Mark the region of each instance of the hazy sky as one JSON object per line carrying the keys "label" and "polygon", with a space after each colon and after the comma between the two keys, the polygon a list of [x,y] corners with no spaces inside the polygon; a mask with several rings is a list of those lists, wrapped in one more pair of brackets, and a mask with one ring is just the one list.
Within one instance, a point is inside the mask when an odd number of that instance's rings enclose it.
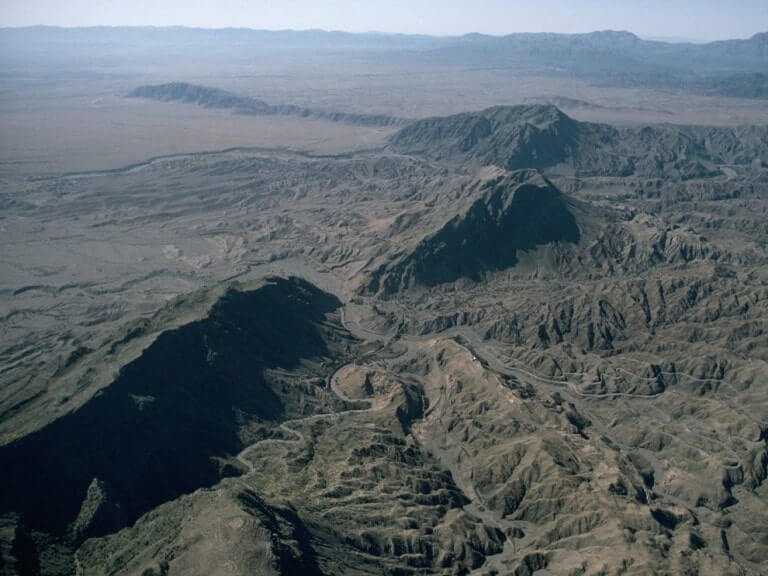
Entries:
{"label": "hazy sky", "polygon": [[624,29],[645,37],[687,38],[704,40],[752,36],[755,32],[768,31],[768,0],[0,0],[0,27],[42,24],[70,26],[111,25],[177,25],[207,27],[243,27],[273,29],[299,29],[316,28],[364,31],[419,33],[445,35],[479,32],[497,34],[526,31],[581,32],[603,29]]}

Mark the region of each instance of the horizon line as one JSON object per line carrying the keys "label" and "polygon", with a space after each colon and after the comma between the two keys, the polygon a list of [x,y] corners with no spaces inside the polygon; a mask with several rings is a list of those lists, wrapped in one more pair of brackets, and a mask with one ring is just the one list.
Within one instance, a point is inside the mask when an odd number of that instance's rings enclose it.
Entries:
{"label": "horizon line", "polygon": [[747,41],[764,34],[768,34],[768,31],[757,32],[747,37],[732,37],[716,39],[693,38],[668,36],[640,35],[627,29],[595,29],[587,32],[521,31],[499,34],[472,31],[459,34],[434,34],[399,32],[390,32],[374,30],[364,31],[354,31],[339,29],[315,28],[257,28],[245,26],[228,26],[212,27],[169,24],[165,25],[105,24],[85,25],[27,24],[21,25],[0,26],[0,30],[51,29],[64,30],[127,29],[150,29],[157,30],[170,29],[198,31],[238,31],[284,33],[303,33],[318,32],[330,34],[344,34],[354,36],[377,36],[446,39],[474,36],[493,38],[503,38],[520,35],[557,36],[585,36],[602,33],[627,34],[644,41],[671,44],[704,44],[731,41]]}

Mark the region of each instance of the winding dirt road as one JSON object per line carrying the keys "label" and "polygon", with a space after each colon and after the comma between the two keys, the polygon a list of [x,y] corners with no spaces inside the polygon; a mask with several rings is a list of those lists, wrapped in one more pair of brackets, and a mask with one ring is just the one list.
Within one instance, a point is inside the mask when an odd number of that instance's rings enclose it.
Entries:
{"label": "winding dirt road", "polygon": [[353,361],[338,367],[328,379],[328,388],[339,398],[345,402],[369,402],[370,408],[352,409],[344,411],[316,414],[302,418],[287,420],[279,425],[279,429],[289,435],[294,435],[293,439],[274,438],[262,439],[246,447],[237,455],[236,459],[248,468],[247,476],[252,475],[255,471],[254,463],[245,456],[250,452],[258,447],[262,447],[268,444],[302,444],[307,440],[302,432],[293,427],[327,418],[338,417],[350,414],[357,414],[373,412],[378,410],[375,399],[356,399],[350,398],[338,388],[337,376],[345,368],[357,362]]}

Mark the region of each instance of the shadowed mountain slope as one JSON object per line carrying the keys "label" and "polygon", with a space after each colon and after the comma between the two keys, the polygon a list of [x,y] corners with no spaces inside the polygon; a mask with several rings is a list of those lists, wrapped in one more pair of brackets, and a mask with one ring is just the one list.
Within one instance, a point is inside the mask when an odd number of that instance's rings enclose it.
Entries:
{"label": "shadowed mountain slope", "polygon": [[381,266],[373,274],[367,288],[375,293],[381,290],[388,293],[415,285],[432,286],[466,277],[479,282],[488,271],[501,270],[517,265],[518,252],[532,250],[541,245],[560,243],[578,243],[581,235],[577,222],[569,207],[569,200],[546,179],[534,171],[520,171],[515,173],[502,175],[485,182],[467,208],[458,213],[437,231],[427,235],[410,251]]}
{"label": "shadowed mountain slope", "polygon": [[34,529],[61,535],[67,532],[75,538],[105,534],[132,522],[143,513],[164,502],[238,472],[228,460],[241,450],[254,433],[265,433],[284,419],[301,413],[319,399],[301,400],[308,392],[268,376],[269,369],[299,370],[306,361],[342,354],[345,339],[327,319],[339,305],[339,300],[300,280],[272,279],[253,291],[228,290],[204,318],[163,333],[136,360],[122,368],[114,381],[80,408],[32,434],[0,448],[0,463],[4,477],[0,511],[20,513],[24,523]]}

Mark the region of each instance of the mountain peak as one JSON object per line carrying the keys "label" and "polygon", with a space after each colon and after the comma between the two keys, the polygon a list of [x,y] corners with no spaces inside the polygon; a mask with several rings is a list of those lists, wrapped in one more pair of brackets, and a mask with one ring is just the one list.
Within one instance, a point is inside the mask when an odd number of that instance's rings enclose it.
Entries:
{"label": "mountain peak", "polygon": [[479,282],[487,273],[513,267],[519,262],[519,252],[534,250],[539,246],[562,243],[577,244],[582,235],[570,207],[571,202],[548,180],[535,170],[521,170],[510,172],[496,169],[485,172],[468,204],[437,230],[424,236],[409,252],[383,264],[373,272],[365,289],[372,292],[392,293],[415,286],[433,286],[466,278]]}
{"label": "mountain peak", "polygon": [[437,159],[456,158],[462,156],[481,159],[481,164],[493,164],[512,170],[523,168],[542,169],[562,163],[568,156],[568,150],[579,129],[579,124],[552,104],[535,104],[531,105],[501,106],[489,108],[479,112],[461,114],[440,118],[430,118],[415,122],[398,132],[391,140],[392,147],[400,152],[422,154]]}

